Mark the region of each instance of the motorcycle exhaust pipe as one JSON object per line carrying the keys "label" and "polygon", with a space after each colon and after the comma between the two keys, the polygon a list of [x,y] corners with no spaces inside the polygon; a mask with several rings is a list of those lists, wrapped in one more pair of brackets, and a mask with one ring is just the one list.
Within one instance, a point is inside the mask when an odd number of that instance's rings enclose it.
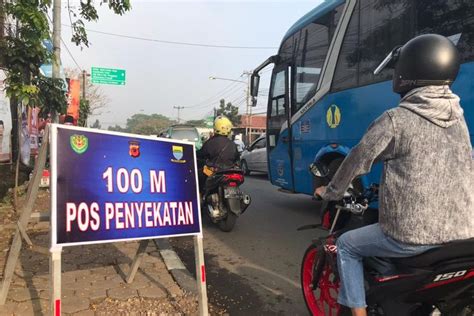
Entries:
{"label": "motorcycle exhaust pipe", "polygon": [[241,213],[244,213],[245,211],[251,203],[251,197],[247,194],[243,194],[243,196],[241,202]]}

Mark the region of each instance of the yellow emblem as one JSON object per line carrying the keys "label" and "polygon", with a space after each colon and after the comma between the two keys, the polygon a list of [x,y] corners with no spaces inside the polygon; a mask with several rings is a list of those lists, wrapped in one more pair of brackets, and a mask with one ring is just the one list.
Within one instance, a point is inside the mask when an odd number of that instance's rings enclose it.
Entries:
{"label": "yellow emblem", "polygon": [[326,117],[327,123],[330,128],[335,128],[340,124],[341,118],[341,114],[340,110],[337,105],[333,104],[334,105],[331,105],[327,111]]}

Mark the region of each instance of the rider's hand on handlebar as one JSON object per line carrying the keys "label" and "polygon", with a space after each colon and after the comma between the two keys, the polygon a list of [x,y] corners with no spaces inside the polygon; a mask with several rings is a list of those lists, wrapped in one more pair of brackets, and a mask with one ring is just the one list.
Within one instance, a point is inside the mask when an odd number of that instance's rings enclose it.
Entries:
{"label": "rider's hand on handlebar", "polygon": [[314,197],[318,200],[322,200],[322,196],[323,196],[326,190],[326,186],[321,186],[317,188],[316,189],[314,193]]}

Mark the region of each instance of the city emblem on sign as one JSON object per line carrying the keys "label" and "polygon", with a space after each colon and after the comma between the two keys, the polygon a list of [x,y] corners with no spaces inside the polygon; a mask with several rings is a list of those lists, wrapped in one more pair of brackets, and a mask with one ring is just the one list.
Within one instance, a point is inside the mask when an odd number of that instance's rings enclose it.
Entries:
{"label": "city emblem on sign", "polygon": [[87,136],[74,134],[70,138],[70,143],[71,147],[76,153],[81,154],[85,152],[88,148],[88,138],[86,137]]}
{"label": "city emblem on sign", "polygon": [[184,163],[187,161],[183,160],[182,161],[183,155],[183,147],[181,146],[177,146],[173,145],[172,148],[172,152],[175,159],[171,159],[172,162],[179,163]]}
{"label": "city emblem on sign", "polygon": [[129,155],[134,158],[136,158],[140,156],[140,142],[138,141],[129,141]]}

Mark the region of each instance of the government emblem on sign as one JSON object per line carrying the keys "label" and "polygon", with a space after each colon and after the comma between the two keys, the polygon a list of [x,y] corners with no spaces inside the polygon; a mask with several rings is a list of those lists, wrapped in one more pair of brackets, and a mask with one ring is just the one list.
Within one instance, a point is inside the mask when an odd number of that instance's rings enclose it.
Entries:
{"label": "government emblem on sign", "polygon": [[327,111],[327,113],[326,117],[327,123],[330,128],[336,128],[340,124],[341,118],[341,114],[340,110],[337,105],[333,104],[334,105],[331,105]]}
{"label": "government emblem on sign", "polygon": [[88,138],[86,137],[87,136],[74,134],[70,138],[70,143],[71,147],[76,153],[81,154],[85,152],[88,148]]}
{"label": "government emblem on sign", "polygon": [[184,154],[183,153],[183,148],[184,147],[180,146],[173,145],[172,148],[172,152],[175,159],[171,159],[172,162],[179,163],[184,163],[187,161],[183,160],[182,159]]}
{"label": "government emblem on sign", "polygon": [[140,156],[140,142],[138,141],[129,141],[129,155],[134,158],[136,158]]}

